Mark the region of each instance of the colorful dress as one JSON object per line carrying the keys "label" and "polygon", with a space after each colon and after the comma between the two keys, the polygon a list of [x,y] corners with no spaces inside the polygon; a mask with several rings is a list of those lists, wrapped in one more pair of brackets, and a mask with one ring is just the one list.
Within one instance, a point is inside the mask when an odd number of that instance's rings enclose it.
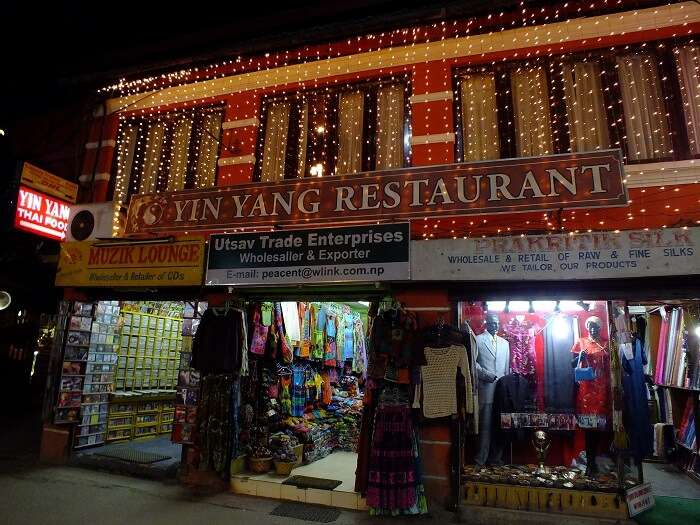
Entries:
{"label": "colorful dress", "polygon": [[535,380],[535,338],[529,325],[521,322],[514,318],[506,327],[504,338],[509,342],[510,350],[510,369],[512,373],[516,373],[527,378],[530,382]]}
{"label": "colorful dress", "polygon": [[611,412],[610,371],[609,354],[607,348],[607,341],[601,341],[602,344],[586,337],[578,340],[574,345],[571,351],[575,360],[582,349],[587,354],[581,363],[582,367],[592,367],[595,371],[595,379],[588,381],[581,381],[576,384],[576,415],[592,415],[608,417]]}
{"label": "colorful dress", "polygon": [[406,391],[400,387],[387,387],[381,393],[375,417],[370,456],[366,499],[372,515],[422,514],[428,511],[421,480],[417,438]]}

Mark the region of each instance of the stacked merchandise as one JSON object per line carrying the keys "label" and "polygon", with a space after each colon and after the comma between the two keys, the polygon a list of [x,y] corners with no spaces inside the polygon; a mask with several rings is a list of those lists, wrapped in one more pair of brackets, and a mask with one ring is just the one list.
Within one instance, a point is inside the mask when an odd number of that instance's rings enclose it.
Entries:
{"label": "stacked merchandise", "polygon": [[335,450],[356,451],[362,407],[360,384],[366,371],[365,334],[362,307],[352,308],[346,304],[312,302],[308,303],[287,302],[252,305],[250,315],[250,374],[243,384],[243,397],[241,442],[251,451],[257,446],[268,446],[268,436],[277,431],[284,431],[293,436],[304,446],[303,461],[309,463],[327,456]]}
{"label": "stacked merchandise", "polygon": [[56,424],[77,422],[79,419],[86,365],[88,358],[93,307],[92,303],[75,302],[72,306],[71,314],[68,323],[68,330],[65,340],[65,345],[61,379],[59,385],[59,391],[54,420]]}
{"label": "stacked merchandise", "polygon": [[694,409],[695,401],[692,397],[688,397],[684,411],[679,425],[677,439],[679,444],[690,450],[696,450],[696,419],[694,413]]}
{"label": "stacked merchandise", "polygon": [[177,365],[179,369],[178,376],[174,420],[172,426],[172,441],[177,443],[190,444],[194,443],[194,437],[197,421],[197,406],[201,376],[199,372],[190,366],[191,358],[192,341],[195,334],[202,314],[207,309],[207,303],[202,302],[198,303],[186,302],[184,308],[182,330],[182,347]]}
{"label": "stacked merchandise", "polygon": [[182,303],[174,302],[137,302],[133,303],[125,302],[122,306],[123,327],[122,327],[116,378],[116,391],[153,389],[162,390],[173,390],[176,384],[180,353],[182,348]]}
{"label": "stacked merchandise", "polygon": [[698,366],[698,345],[697,338],[691,336],[688,332],[688,315],[683,308],[672,308],[669,313],[662,307],[660,311],[662,318],[658,344],[655,374],[655,380],[656,384],[677,386],[687,388],[700,388],[700,366]]}
{"label": "stacked merchandise", "polygon": [[[63,361],[63,343],[67,332],[68,322],[71,312],[71,306],[69,302],[65,301],[60,301],[55,330],[52,338],[49,369],[51,370],[61,368],[63,374],[68,374],[76,372],[80,375],[82,372],[82,365],[79,360],[74,364]],[[55,423],[77,421],[79,409],[79,404],[71,406],[71,397],[69,392],[66,396],[59,397],[58,402],[54,409],[53,417]],[[48,380],[48,387],[52,389],[60,386],[61,382],[60,375],[56,384],[52,375],[49,375]],[[63,402],[63,406],[59,405]]]}
{"label": "stacked merchandise", "polygon": [[99,301],[95,309],[95,318],[92,323],[81,406],[81,418],[77,429],[75,447],[81,447],[104,443],[107,430],[107,423],[109,403],[108,394],[114,390],[114,371],[117,361],[116,349],[119,343],[119,303],[115,301]]}

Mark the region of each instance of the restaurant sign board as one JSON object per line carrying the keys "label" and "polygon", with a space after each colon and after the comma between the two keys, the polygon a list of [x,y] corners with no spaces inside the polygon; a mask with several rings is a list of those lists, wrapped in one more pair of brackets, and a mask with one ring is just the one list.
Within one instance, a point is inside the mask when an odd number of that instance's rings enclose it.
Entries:
{"label": "restaurant sign board", "polygon": [[254,183],[224,187],[132,196],[125,233],[185,231],[211,231],[295,225],[326,225],[435,217],[451,217],[498,213],[512,213],[566,208],[627,206],[627,195],[623,180],[623,164],[619,149],[602,151],[401,169],[333,177],[295,179],[274,183]]}

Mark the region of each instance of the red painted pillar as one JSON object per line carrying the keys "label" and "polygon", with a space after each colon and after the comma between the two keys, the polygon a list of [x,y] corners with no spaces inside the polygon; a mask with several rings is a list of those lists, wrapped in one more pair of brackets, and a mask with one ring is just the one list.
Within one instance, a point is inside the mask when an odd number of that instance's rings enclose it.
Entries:
{"label": "red painted pillar", "polygon": [[448,63],[441,61],[435,61],[426,63],[416,64],[412,70],[412,83],[413,93],[411,97],[412,119],[412,157],[414,166],[421,166],[453,163],[455,159],[454,146],[454,128],[452,78],[452,71]]}
{"label": "red painted pillar", "polygon": [[222,142],[218,164],[217,186],[227,186],[252,182],[255,163],[255,157],[259,126],[260,95],[255,91],[231,94],[227,99],[224,121],[222,125]]}

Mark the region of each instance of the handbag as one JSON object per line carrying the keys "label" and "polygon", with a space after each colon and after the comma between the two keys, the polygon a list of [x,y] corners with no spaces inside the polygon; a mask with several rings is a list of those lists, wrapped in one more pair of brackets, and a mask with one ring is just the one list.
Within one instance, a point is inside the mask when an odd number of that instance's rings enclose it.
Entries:
{"label": "handbag", "polygon": [[254,308],[252,321],[253,327],[253,331],[250,349],[251,354],[264,355],[266,351],[269,332],[269,327],[265,326],[261,323],[261,315],[260,306],[256,305]]}
{"label": "handbag", "polygon": [[596,379],[596,373],[595,369],[589,366],[583,367],[581,364],[583,352],[579,352],[579,354],[576,368],[574,370],[574,378],[577,383],[584,381],[591,381]]}

